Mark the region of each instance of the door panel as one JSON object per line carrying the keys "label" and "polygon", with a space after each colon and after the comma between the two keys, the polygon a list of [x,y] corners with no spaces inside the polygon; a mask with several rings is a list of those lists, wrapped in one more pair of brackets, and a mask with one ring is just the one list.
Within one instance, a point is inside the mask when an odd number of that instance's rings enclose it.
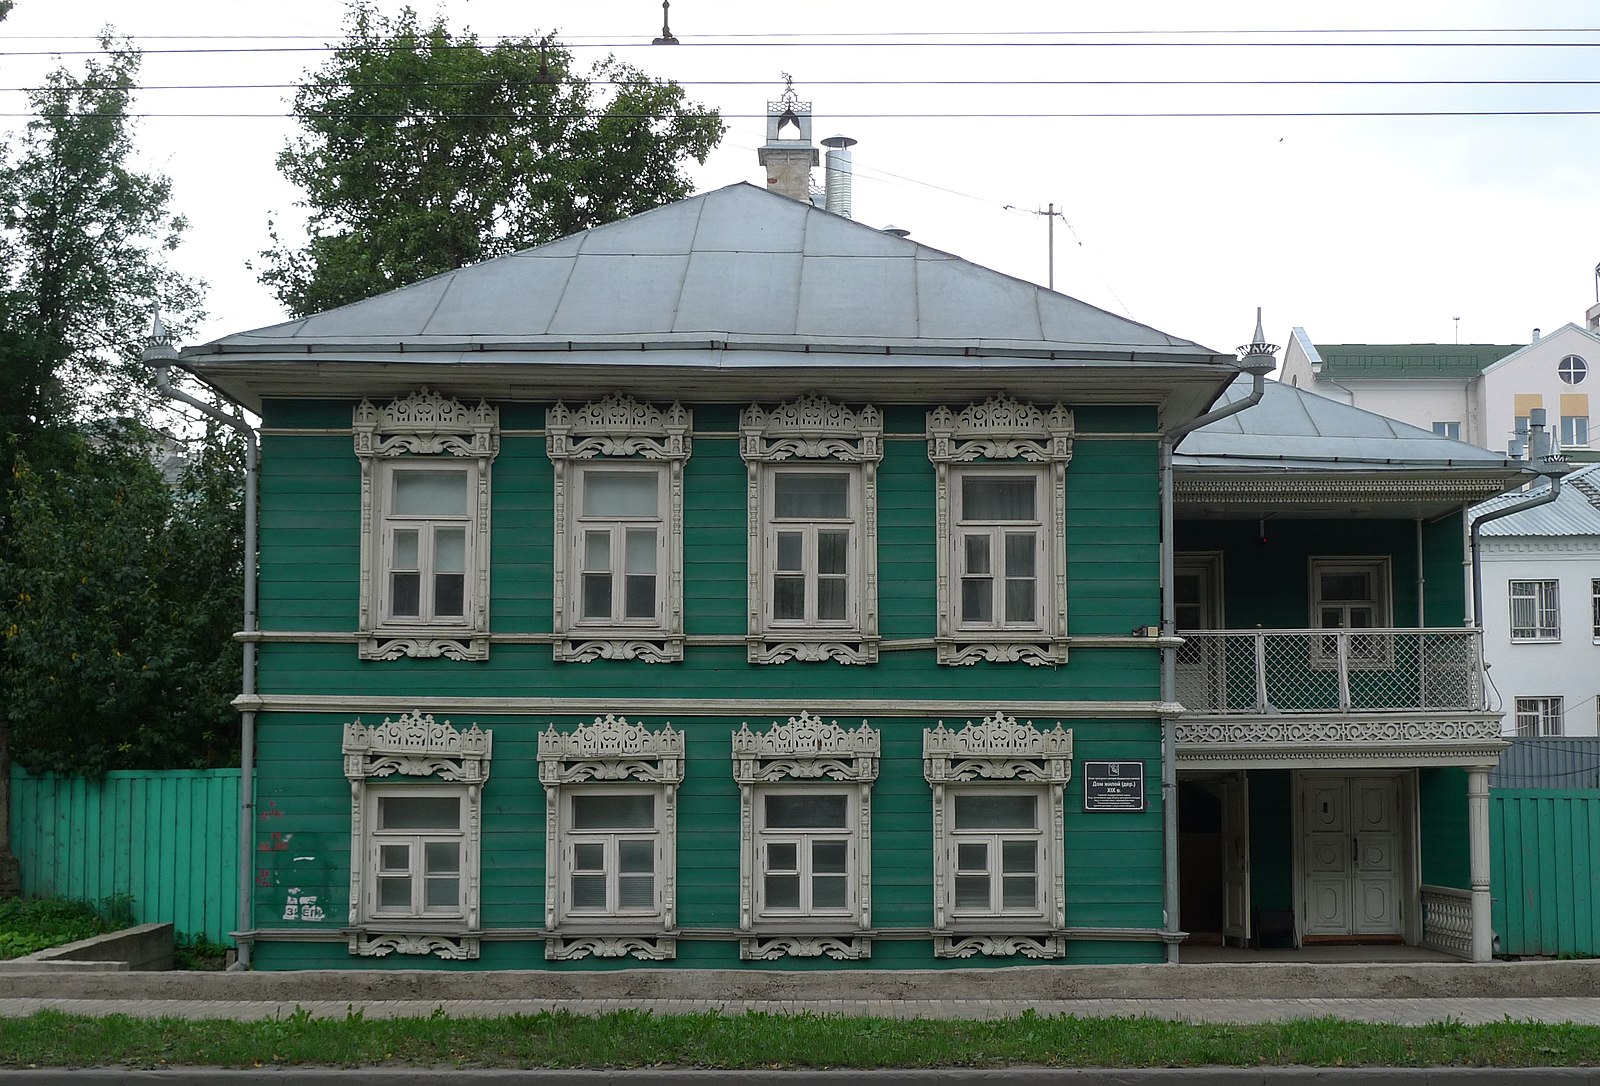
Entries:
{"label": "door panel", "polygon": [[1305,912],[1304,934],[1310,936],[1373,936],[1401,934],[1403,888],[1401,846],[1400,780],[1397,776],[1355,777],[1308,775],[1299,778],[1301,826],[1299,864]]}
{"label": "door panel", "polygon": [[1223,938],[1244,945],[1250,938],[1249,810],[1247,776],[1242,770],[1224,782],[1222,812],[1223,886]]}

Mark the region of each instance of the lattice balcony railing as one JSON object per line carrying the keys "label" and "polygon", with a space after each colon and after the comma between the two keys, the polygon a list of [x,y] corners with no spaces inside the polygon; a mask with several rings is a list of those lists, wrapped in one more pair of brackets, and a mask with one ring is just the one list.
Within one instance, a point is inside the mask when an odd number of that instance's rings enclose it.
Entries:
{"label": "lattice balcony railing", "polygon": [[1192,713],[1270,715],[1309,713],[1385,711],[1483,711],[1485,707],[1479,633],[1469,629],[1363,629],[1325,630],[1179,631],[1185,642],[1177,651],[1177,697]]}

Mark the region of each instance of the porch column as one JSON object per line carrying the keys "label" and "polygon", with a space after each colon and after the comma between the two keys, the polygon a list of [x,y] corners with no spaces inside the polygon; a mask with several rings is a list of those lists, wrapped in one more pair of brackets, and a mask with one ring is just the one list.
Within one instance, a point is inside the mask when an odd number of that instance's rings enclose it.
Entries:
{"label": "porch column", "polygon": [[1488,766],[1468,767],[1469,829],[1471,902],[1471,961],[1486,962],[1492,960],[1492,935],[1490,869],[1490,846]]}

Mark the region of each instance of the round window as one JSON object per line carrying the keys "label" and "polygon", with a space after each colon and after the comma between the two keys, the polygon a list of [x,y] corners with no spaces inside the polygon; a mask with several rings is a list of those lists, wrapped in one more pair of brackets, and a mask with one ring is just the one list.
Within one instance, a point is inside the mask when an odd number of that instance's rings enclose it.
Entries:
{"label": "round window", "polygon": [[1562,381],[1570,385],[1580,384],[1588,374],[1588,364],[1582,357],[1575,355],[1569,355],[1562,358],[1558,364],[1558,372]]}

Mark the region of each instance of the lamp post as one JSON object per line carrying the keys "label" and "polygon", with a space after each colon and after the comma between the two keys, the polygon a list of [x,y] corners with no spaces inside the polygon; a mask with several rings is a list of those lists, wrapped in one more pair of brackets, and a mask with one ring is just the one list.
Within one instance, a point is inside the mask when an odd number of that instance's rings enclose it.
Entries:
{"label": "lamp post", "polygon": [[246,443],[246,472],[244,484],[243,621],[240,807],[237,907],[237,969],[249,968],[250,946],[245,934],[253,927],[253,768],[256,713],[255,707],[258,616],[258,588],[257,565],[259,447],[255,431],[242,418],[223,411],[178,389],[171,383],[170,370],[179,357],[157,307],[153,309],[151,330],[141,354],[142,360],[153,367],[157,388],[165,398],[193,407],[207,417],[238,432]]}

